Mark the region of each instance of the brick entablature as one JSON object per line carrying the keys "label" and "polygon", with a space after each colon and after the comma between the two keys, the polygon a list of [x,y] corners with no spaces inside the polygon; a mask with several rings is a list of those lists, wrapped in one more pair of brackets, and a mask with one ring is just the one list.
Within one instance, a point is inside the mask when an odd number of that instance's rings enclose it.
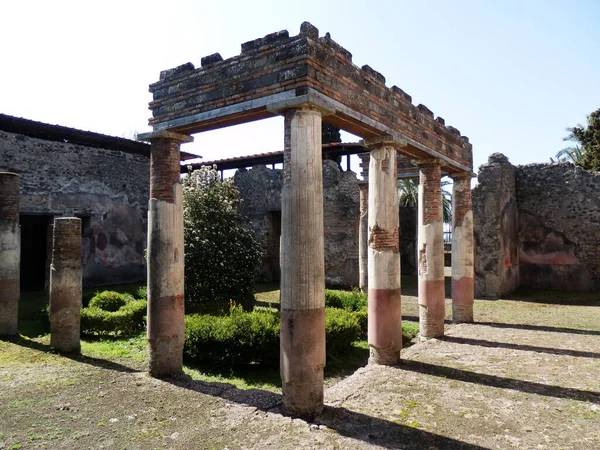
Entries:
{"label": "brick entablature", "polygon": [[[202,67],[196,68],[190,63],[162,72],[159,81],[149,86],[154,99],[150,104],[153,116],[149,123],[156,128],[185,132],[200,131],[272,116],[278,112],[269,110],[261,99],[279,94],[286,100],[300,97],[313,90],[347,109],[345,113],[338,109],[324,119],[362,137],[372,137],[384,134],[378,124],[398,133],[420,146],[407,149],[418,157],[436,152],[466,168],[472,168],[472,145],[456,128],[445,125],[445,121],[423,105],[413,106],[411,97],[396,86],[388,88],[382,75],[367,65],[360,67],[352,64],[352,54],[332,40],[328,33],[321,38],[316,28],[305,21],[298,36],[290,36],[285,30],[242,44],[242,51],[240,55],[224,60],[217,54],[202,58]],[[219,116],[197,120],[181,120],[200,114],[239,104],[246,102],[246,106]]]}

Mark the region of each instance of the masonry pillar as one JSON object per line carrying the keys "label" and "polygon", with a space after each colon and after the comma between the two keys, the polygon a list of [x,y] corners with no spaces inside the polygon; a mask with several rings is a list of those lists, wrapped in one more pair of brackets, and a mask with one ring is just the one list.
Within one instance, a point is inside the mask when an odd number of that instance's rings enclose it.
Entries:
{"label": "masonry pillar", "polygon": [[418,163],[420,174],[418,209],[418,293],[420,334],[421,338],[430,338],[444,336],[445,300],[444,271],[443,216],[441,189],[441,170],[439,160],[429,160]]}
{"label": "masonry pillar", "polygon": [[368,179],[358,183],[360,191],[360,207],[359,230],[359,287],[361,291],[366,292],[368,288],[368,191]]}
{"label": "masonry pillar", "polygon": [[399,219],[396,162],[396,149],[393,142],[385,141],[365,142],[371,150],[369,168],[368,229],[368,339],[370,350],[370,363],[381,364],[394,364],[399,361],[402,344],[399,239]]}
{"label": "masonry pillar", "polygon": [[9,336],[17,334],[18,318],[18,305],[20,294],[20,238],[19,215],[20,202],[19,181],[19,174],[0,171],[0,336]]}
{"label": "masonry pillar", "polygon": [[472,175],[468,173],[462,173],[453,176],[453,192],[452,203],[453,207],[452,220],[452,310],[454,322],[473,322],[474,284],[473,217],[471,191],[471,181]]}
{"label": "masonry pillar", "polygon": [[147,337],[149,345],[149,374],[153,377],[160,378],[181,373],[183,365],[184,325],[184,253],[183,200],[180,179],[180,143],[193,141],[193,137],[167,131],[157,131],[139,135],[137,139],[151,142],[151,163],[148,231],[147,284],[148,288]]}
{"label": "masonry pillar", "polygon": [[323,407],[323,384],[325,360],[324,246],[322,161],[321,148],[321,112],[308,106],[285,111],[284,177],[282,191],[282,261],[281,284],[281,340],[280,363],[284,410],[290,415],[309,418],[319,413]]}
{"label": "masonry pillar", "polygon": [[62,352],[80,352],[80,312],[82,304],[81,225],[81,219],[72,217],[64,218],[55,218],[53,231],[52,262],[50,270],[49,314],[51,335],[50,340],[50,345]]}

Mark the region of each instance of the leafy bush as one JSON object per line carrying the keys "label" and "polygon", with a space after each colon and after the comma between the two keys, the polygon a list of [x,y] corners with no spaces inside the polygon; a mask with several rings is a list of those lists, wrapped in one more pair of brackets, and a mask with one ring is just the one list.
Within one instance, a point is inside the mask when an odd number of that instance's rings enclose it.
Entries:
{"label": "leafy bush", "polygon": [[328,358],[338,357],[350,348],[351,344],[361,337],[361,331],[358,319],[354,313],[343,309],[333,308],[326,308],[326,349]]}
{"label": "leafy bush", "polygon": [[147,290],[147,286],[140,286],[136,291],[135,297],[138,299],[142,299],[146,300],[147,298],[148,293]]}
{"label": "leafy bush", "polygon": [[92,298],[88,307],[81,310],[81,332],[84,334],[96,334],[100,335],[113,334],[131,334],[141,332],[145,327],[145,318],[147,306],[146,300],[137,300],[132,296],[128,294],[121,294],[109,291],[104,291]]}
{"label": "leafy bush", "polygon": [[239,192],[231,180],[221,181],[217,171],[206,166],[189,174],[183,181],[184,212],[185,266],[185,288],[186,306],[206,312],[226,311],[231,300],[250,311],[255,304],[254,287],[261,255],[260,246],[255,240],[252,232],[243,226],[238,210],[240,203]]}
{"label": "leafy bush", "polygon": [[[196,315],[186,316],[186,338],[184,352],[187,359],[199,363],[217,362],[241,365],[256,363],[275,366],[279,363],[280,324],[279,313],[276,309],[258,309],[252,312],[244,312],[240,306],[233,306],[228,316]],[[326,308],[326,341],[328,357],[337,357],[350,349],[352,342],[360,338],[361,332],[358,320],[353,313],[340,309]]]}
{"label": "leafy bush", "polygon": [[132,296],[128,294],[123,294],[118,292],[112,291],[104,291],[96,294],[90,301],[88,307],[93,308],[98,308],[102,310],[107,311],[113,312],[117,311],[129,301],[133,300]]}
{"label": "leafy bush", "polygon": [[359,290],[348,291],[330,290],[325,290],[325,301],[326,307],[338,308],[347,310],[348,311],[359,311],[367,309],[367,295]]}
{"label": "leafy bush", "polygon": [[233,306],[228,316],[194,315],[186,316],[186,331],[184,353],[187,358],[197,362],[224,362],[232,364],[241,364],[260,363],[268,365],[276,365],[279,361],[279,313],[275,310],[258,310],[251,312],[244,312],[240,306]]}

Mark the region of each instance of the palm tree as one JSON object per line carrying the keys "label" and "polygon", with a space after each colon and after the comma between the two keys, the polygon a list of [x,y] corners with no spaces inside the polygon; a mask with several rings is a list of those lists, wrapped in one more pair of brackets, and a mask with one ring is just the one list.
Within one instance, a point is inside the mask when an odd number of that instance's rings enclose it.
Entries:
{"label": "palm tree", "polygon": [[571,128],[567,128],[569,135],[563,140],[576,142],[576,146],[567,148],[561,151],[556,155],[559,160],[565,160],[570,161],[587,170],[600,171],[600,109],[598,109],[587,116],[587,125],[578,125]]}
{"label": "palm tree", "polygon": [[576,146],[572,147],[568,147],[558,152],[556,156],[558,162],[568,162],[572,163],[576,165],[581,165],[583,161],[583,153],[580,146]]}
{"label": "palm tree", "polygon": [[[411,206],[416,207],[418,204],[418,187],[419,183],[418,179],[400,179],[398,182],[398,200],[400,206]],[[452,194],[445,188],[451,184],[451,182],[447,180],[442,180],[441,185],[443,212],[443,221],[446,223],[451,223],[452,209]]]}

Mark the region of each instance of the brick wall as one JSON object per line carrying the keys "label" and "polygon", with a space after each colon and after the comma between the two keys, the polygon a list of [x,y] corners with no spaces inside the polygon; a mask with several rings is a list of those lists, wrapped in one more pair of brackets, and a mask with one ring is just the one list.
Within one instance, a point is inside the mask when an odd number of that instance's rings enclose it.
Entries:
{"label": "brick wall", "polygon": [[[286,30],[243,44],[240,55],[224,60],[217,54],[202,58],[202,67],[196,68],[190,63],[161,72],[160,80],[149,87],[153,97],[150,107],[152,114],[151,125],[178,131],[197,131],[250,121],[274,115],[259,99],[285,93],[289,94],[286,98],[302,96],[312,89],[358,114],[354,117],[339,112],[327,117],[327,121],[365,138],[383,134],[372,122],[385,126],[467,167],[472,168],[472,146],[457,128],[445,125],[444,119],[437,117],[424,105],[413,106],[411,97],[396,86],[388,88],[382,75],[367,65],[360,67],[352,64],[352,54],[332,40],[328,33],[320,38],[318,30],[308,23],[303,23],[299,35],[290,37]],[[182,120],[199,114],[252,101],[254,102],[220,117],[205,118],[198,122]]]}

